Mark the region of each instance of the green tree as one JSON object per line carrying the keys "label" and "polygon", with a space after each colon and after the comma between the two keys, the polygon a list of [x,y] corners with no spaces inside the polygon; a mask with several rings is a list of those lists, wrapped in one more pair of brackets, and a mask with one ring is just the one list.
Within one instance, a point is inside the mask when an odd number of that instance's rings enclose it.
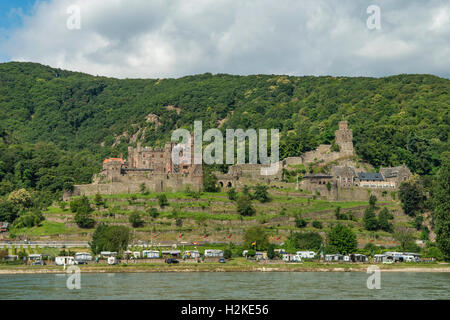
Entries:
{"label": "green tree", "polygon": [[4,200],[0,199],[0,221],[12,223],[18,217],[19,209],[18,207],[14,206],[11,202]]}
{"label": "green tree", "polygon": [[8,197],[7,200],[15,206],[16,206],[21,210],[32,207],[32,196],[26,189],[22,188],[11,192]]}
{"label": "green tree", "polygon": [[388,232],[392,232],[393,230],[392,224],[389,222],[394,218],[393,216],[385,206],[380,212],[378,215],[378,225],[381,230]]}
{"label": "green tree", "polygon": [[442,165],[437,174],[433,195],[434,200],[433,205],[433,216],[435,223],[436,243],[443,254],[446,260],[450,260],[450,159],[450,153],[446,153],[443,157],[444,159]]}
{"label": "green tree", "polygon": [[237,210],[240,215],[245,216],[251,216],[255,214],[256,212],[252,205],[252,204],[251,200],[249,196],[245,194],[243,194],[239,196],[237,202]]}
{"label": "green tree", "polygon": [[307,221],[300,216],[302,215],[297,214],[295,217],[295,226],[298,228],[303,228],[307,226]]}
{"label": "green tree", "polygon": [[166,194],[162,193],[158,195],[157,196],[157,197],[160,208],[164,208],[164,207],[169,205],[169,204]]}
{"label": "green tree", "polygon": [[348,227],[341,224],[336,224],[338,225],[333,226],[329,232],[327,236],[328,245],[334,246],[338,251],[339,253],[343,254],[347,254],[355,252],[357,248],[357,243],[356,234],[352,230],[352,229]]}
{"label": "green tree", "polygon": [[322,229],[323,227],[322,223],[320,221],[316,220],[315,220],[312,222],[312,226],[317,229]]}
{"label": "green tree", "polygon": [[156,218],[159,216],[159,213],[157,209],[153,207],[149,208],[147,212],[149,216],[155,219]]}
{"label": "green tree", "polygon": [[[265,250],[269,247],[269,242],[268,237],[266,232],[262,227],[256,226],[257,227],[252,227],[245,230],[244,237],[244,247],[251,249],[260,250]],[[252,243],[256,243],[256,246],[252,245]]]}
{"label": "green tree", "polygon": [[378,230],[378,222],[376,216],[375,211],[373,206],[371,206],[367,208],[366,207],[363,220],[365,229],[370,231],[374,231]]}
{"label": "green tree", "polygon": [[94,203],[97,207],[98,208],[99,208],[105,205],[105,202],[102,196],[98,193],[94,196]]}
{"label": "green tree", "polygon": [[272,260],[273,259],[276,257],[277,257],[277,253],[275,251],[275,245],[273,244],[269,244],[267,251],[267,255],[268,259]]}
{"label": "green tree", "polygon": [[297,249],[310,250],[314,250],[316,251],[320,249],[323,244],[323,240],[319,233],[315,232],[293,232],[288,236],[287,243],[287,247],[292,248],[291,252]]}
{"label": "green tree", "polygon": [[204,191],[209,192],[217,192],[219,189],[217,185],[217,178],[209,168],[209,170],[205,168],[205,166],[203,166],[204,168],[203,173],[203,185]]}
{"label": "green tree", "polygon": [[232,256],[232,252],[230,248],[226,248],[224,251],[224,258],[226,259],[230,259]]}
{"label": "green tree", "polygon": [[237,198],[237,193],[235,188],[232,188],[227,191],[228,199],[232,201],[235,201]]}
{"label": "green tree", "polygon": [[21,213],[18,218],[14,221],[13,226],[16,228],[28,228],[36,226],[40,224],[40,222],[44,220],[44,218],[41,212],[36,210],[35,211],[25,212]]}
{"label": "green tree", "polygon": [[424,196],[418,182],[414,181],[408,181],[404,182],[400,185],[399,195],[399,199],[401,200],[403,211],[409,216],[413,216],[419,211],[423,208]]}
{"label": "green tree", "polygon": [[109,226],[101,222],[97,227],[93,234],[92,239],[89,243],[91,250],[94,254],[98,254],[102,251],[106,251],[121,252],[127,249],[128,244],[130,237],[130,232],[128,227],[122,226]]}
{"label": "green tree", "polygon": [[74,219],[76,224],[81,228],[90,228],[94,227],[95,221],[91,216],[91,213],[83,210],[84,209],[79,209],[75,215],[75,217]]}
{"label": "green tree", "polygon": [[255,187],[254,198],[263,203],[266,202],[270,201],[267,189],[268,191],[268,186],[264,185],[257,184]]}
{"label": "green tree", "polygon": [[148,195],[149,193],[148,189],[145,184],[146,183],[142,183],[140,186],[140,193],[143,195]]}
{"label": "green tree", "polygon": [[371,207],[375,207],[377,201],[377,197],[374,195],[370,195],[369,200],[369,204]]}
{"label": "green tree", "polygon": [[84,195],[82,197],[75,199],[70,202],[70,207],[71,211],[76,213],[74,219],[77,225],[81,228],[91,228],[95,225],[95,220],[90,216],[93,210],[91,206],[88,198]]}
{"label": "green tree", "polygon": [[414,236],[414,232],[409,228],[401,226],[396,228],[394,234],[394,239],[399,243],[402,250],[407,250],[407,248],[412,246],[410,245],[414,244],[414,241],[415,237]]}
{"label": "green tree", "polygon": [[130,214],[129,219],[129,221],[131,224],[133,228],[137,228],[142,226],[144,225],[144,221],[141,216],[141,215],[138,211],[134,211]]}

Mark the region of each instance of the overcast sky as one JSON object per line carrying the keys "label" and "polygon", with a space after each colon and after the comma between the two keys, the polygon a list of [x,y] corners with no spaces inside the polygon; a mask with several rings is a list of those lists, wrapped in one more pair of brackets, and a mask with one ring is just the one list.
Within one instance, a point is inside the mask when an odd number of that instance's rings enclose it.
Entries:
{"label": "overcast sky", "polygon": [[[152,0],[54,0],[38,1],[26,0],[2,1],[0,8],[0,61],[31,61],[65,69],[113,77],[147,78],[174,77],[202,73],[316,75],[353,76],[382,76],[403,73],[427,73],[450,78],[450,0],[378,0],[374,1],[356,0]],[[368,29],[367,20],[373,13],[368,14],[367,9],[371,4],[380,7],[381,29]],[[67,13],[70,6],[79,6],[81,21],[80,29],[76,28],[77,17]]]}

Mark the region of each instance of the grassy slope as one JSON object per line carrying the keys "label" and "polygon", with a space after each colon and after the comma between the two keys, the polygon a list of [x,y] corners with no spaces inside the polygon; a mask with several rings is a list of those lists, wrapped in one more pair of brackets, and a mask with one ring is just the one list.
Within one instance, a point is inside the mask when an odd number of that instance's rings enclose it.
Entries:
{"label": "grassy slope", "polygon": [[[310,198],[297,191],[297,196],[277,194],[272,196],[272,201],[262,204],[254,199],[253,203],[258,213],[252,217],[241,217],[236,211],[235,203],[228,199],[226,193],[203,193],[198,199],[194,199],[181,192],[179,193],[167,193],[170,205],[162,210],[157,204],[156,195],[152,193],[147,195],[136,194],[136,200],[131,200],[131,194],[110,195],[105,197],[107,208],[96,209],[93,215],[96,221],[130,226],[128,219],[131,212],[136,209],[141,212],[145,221],[144,226],[136,229],[134,233],[136,240],[177,241],[238,242],[242,241],[244,230],[250,226],[261,225],[268,229],[272,242],[279,243],[285,240],[291,230],[300,230],[296,228],[294,218],[296,214],[300,214],[309,224],[301,230],[309,231],[318,231],[324,235],[332,224],[336,223],[334,211],[337,206],[341,207],[341,212],[352,211],[357,221],[339,221],[343,223],[352,225],[357,233],[360,243],[367,243],[370,239],[374,239],[374,243],[388,245],[392,243],[392,238],[390,234],[382,231],[370,232],[364,230],[362,220],[363,212],[368,203],[357,201],[342,201],[334,202]],[[18,235],[25,235],[30,239],[37,240],[42,239],[89,240],[93,229],[79,229],[73,221],[74,215],[68,208],[62,209],[56,206],[51,206],[45,213],[46,220],[38,227],[12,231]],[[394,225],[404,225],[410,222],[408,217],[402,213],[397,203],[384,201],[380,198],[379,207],[386,205],[395,214]],[[144,212],[150,207],[157,207],[160,214],[157,218],[152,218]],[[313,220],[321,221],[324,229],[316,229],[311,226]],[[182,226],[176,225],[176,218],[183,218]],[[115,212],[114,216],[109,216],[109,211]],[[284,208],[284,214],[279,213]],[[182,238],[177,237],[182,234]]]}

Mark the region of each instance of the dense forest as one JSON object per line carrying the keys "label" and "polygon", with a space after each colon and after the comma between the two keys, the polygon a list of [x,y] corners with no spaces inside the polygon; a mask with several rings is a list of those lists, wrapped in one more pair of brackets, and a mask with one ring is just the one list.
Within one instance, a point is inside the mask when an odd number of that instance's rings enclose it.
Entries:
{"label": "dense forest", "polygon": [[382,78],[289,76],[267,75],[236,76],[224,74],[205,74],[172,79],[114,79],[55,69],[38,64],[9,62],[0,65],[0,196],[19,188],[24,188],[58,193],[63,189],[69,189],[73,183],[88,183],[92,175],[100,169],[102,159],[107,156],[126,155],[128,145],[140,140],[146,145],[160,145],[169,140],[172,131],[179,127],[191,128],[195,120],[203,120],[203,129],[220,126],[223,131],[227,128],[279,128],[281,133],[280,157],[297,156],[323,143],[332,143],[339,120],[346,118],[354,132],[354,142],[357,154],[375,167],[405,164],[414,172],[423,175],[434,175],[440,166],[443,154],[449,150],[450,112],[450,80],[430,75],[400,75]]}

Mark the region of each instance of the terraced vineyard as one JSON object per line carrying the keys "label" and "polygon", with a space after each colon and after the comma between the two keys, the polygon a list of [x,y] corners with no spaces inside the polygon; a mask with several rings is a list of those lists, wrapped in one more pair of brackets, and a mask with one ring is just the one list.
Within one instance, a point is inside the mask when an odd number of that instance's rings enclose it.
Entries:
{"label": "terraced vineyard", "polygon": [[[338,205],[343,213],[352,212],[354,220],[344,220],[338,222],[352,225],[358,236],[360,246],[372,240],[374,243],[389,246],[393,241],[391,234],[383,231],[371,232],[364,229],[362,220],[364,209],[368,206],[368,202],[354,201],[330,201],[319,199],[312,195],[293,190],[283,192],[270,190],[271,201],[263,204],[256,200],[252,201],[257,213],[251,217],[241,217],[236,210],[236,203],[228,199],[227,194],[223,192],[215,193],[204,193],[194,196],[184,193],[166,193],[169,205],[163,208],[159,207],[156,193],[145,194],[123,194],[102,196],[105,202],[104,206],[95,207],[93,216],[96,221],[110,224],[131,226],[128,218],[133,211],[141,212],[144,222],[144,226],[134,229],[133,235],[135,240],[162,242],[184,241],[189,242],[229,242],[240,243],[246,228],[257,225],[264,226],[270,235],[270,240],[275,243],[282,243],[291,231],[300,231],[295,225],[295,216],[299,215],[309,223],[301,231],[317,231],[324,235],[333,223],[337,223],[334,211]],[[81,229],[74,223],[74,216],[67,202],[49,207],[44,213],[46,220],[38,227],[11,231],[17,236],[25,237],[31,240],[74,240],[89,241],[94,229]],[[379,200],[377,206],[387,206],[394,216],[394,226],[410,224],[410,219],[402,213],[398,203]],[[311,227],[314,220],[320,221],[323,226],[322,230]],[[149,208],[157,208],[158,217],[152,217],[149,213]]]}

